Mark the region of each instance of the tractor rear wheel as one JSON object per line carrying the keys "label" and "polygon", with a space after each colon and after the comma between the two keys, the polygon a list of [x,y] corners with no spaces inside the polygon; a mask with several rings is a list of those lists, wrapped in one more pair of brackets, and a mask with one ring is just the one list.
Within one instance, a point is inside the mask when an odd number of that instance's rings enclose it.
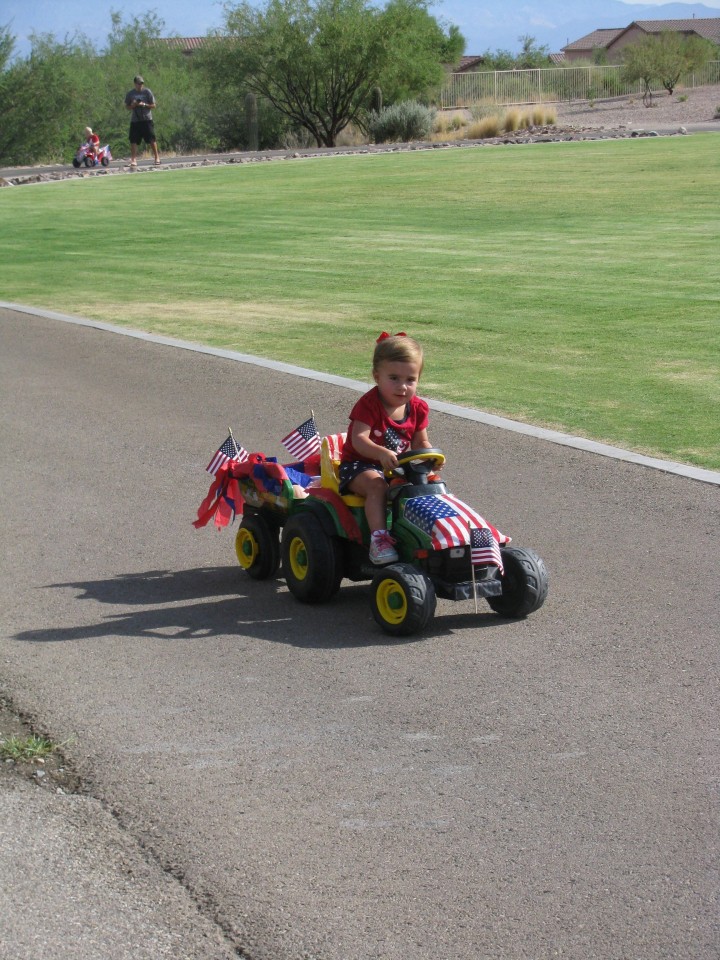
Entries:
{"label": "tractor rear wheel", "polygon": [[244,516],[236,536],[235,543],[236,556],[241,567],[251,578],[259,580],[271,578],[277,571],[280,561],[279,543],[277,532],[259,515],[249,514]]}
{"label": "tractor rear wheel", "polygon": [[300,601],[306,603],[320,603],[328,601],[337,593],[344,574],[340,544],[338,538],[327,534],[318,518],[309,512],[290,517],[283,529],[282,544],[282,556],[283,572],[290,592]]}

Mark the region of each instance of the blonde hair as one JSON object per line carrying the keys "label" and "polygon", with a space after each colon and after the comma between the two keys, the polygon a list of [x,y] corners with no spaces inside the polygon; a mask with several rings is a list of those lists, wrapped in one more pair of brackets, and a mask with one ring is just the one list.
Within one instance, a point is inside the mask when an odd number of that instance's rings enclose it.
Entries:
{"label": "blonde hair", "polygon": [[92,128],[88,126],[86,126],[85,131],[86,134],[92,134],[93,132]]}
{"label": "blonde hair", "polygon": [[422,373],[424,362],[423,349],[417,341],[410,337],[402,335],[384,337],[376,344],[373,356],[373,369],[375,373],[382,362],[413,362],[419,364],[419,372]]}

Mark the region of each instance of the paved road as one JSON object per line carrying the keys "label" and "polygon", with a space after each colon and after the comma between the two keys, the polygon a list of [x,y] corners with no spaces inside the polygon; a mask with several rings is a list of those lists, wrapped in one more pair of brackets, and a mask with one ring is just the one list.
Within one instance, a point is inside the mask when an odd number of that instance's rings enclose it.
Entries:
{"label": "paved road", "polygon": [[[246,447],[280,454],[279,439],[313,407],[322,429],[341,429],[355,393],[263,369],[4,310],[0,311],[3,424],[2,673],[15,701],[58,739],[77,736],[69,751],[94,797],[113,812],[126,840],[180,883],[203,917],[255,960],[527,960],[564,956],[579,960],[715,960],[720,946],[717,919],[717,648],[720,497],[712,486],[435,413],[430,434],[450,458],[446,475],[454,490],[522,544],[536,547],[551,568],[551,596],[543,609],[525,622],[503,622],[487,611],[443,602],[425,637],[393,644],[373,625],[365,585],[345,585],[333,603],[317,609],[296,605],[280,581],[247,582],[232,563],[232,536],[189,525],[207,486],[203,468],[229,423]],[[178,956],[202,956],[190,936]],[[136,956],[165,956],[149,942]]]}

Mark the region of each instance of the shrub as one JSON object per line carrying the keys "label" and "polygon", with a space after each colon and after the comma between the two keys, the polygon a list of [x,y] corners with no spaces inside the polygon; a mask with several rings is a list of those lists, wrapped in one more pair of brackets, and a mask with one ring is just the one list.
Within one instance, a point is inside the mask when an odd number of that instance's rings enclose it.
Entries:
{"label": "shrub", "polygon": [[496,115],[498,111],[498,104],[493,100],[486,99],[477,102],[472,105],[470,109],[471,115],[473,120],[478,121],[483,119],[486,117]]}
{"label": "shrub", "polygon": [[435,111],[414,101],[405,101],[386,108],[379,112],[370,112],[368,119],[368,128],[371,139],[376,143],[392,141],[407,142],[418,140],[428,139],[433,127],[435,116]]}
{"label": "shrub", "polygon": [[505,112],[503,120],[503,129],[507,132],[512,132],[518,130],[521,125],[521,112],[516,108],[512,108]]}
{"label": "shrub", "polygon": [[467,128],[467,139],[485,139],[499,136],[501,131],[501,121],[499,116],[495,115],[493,116],[487,116],[475,122]]}

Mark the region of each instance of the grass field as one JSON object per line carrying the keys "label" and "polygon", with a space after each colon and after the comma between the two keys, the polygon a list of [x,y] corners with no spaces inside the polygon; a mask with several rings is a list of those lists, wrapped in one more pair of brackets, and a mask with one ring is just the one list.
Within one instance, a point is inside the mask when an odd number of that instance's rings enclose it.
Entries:
{"label": "grass field", "polygon": [[664,457],[716,469],[720,468],[720,224],[717,196],[720,168],[720,137],[711,135],[364,155],[95,178],[0,192],[0,297],[284,361],[367,380],[372,346],[379,330],[407,330],[427,348],[422,395],[443,399]]}

